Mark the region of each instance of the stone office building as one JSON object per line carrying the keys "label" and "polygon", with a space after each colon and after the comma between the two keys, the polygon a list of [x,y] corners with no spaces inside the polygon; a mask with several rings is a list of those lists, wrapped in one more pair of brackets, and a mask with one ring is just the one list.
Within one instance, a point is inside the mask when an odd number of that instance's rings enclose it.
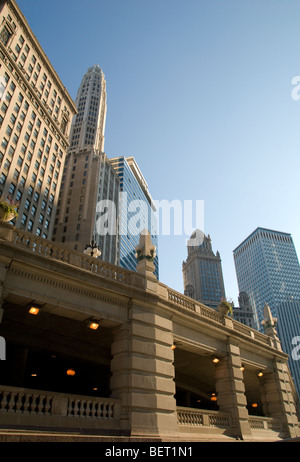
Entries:
{"label": "stone office building", "polygon": [[19,203],[18,216],[14,221],[16,226],[46,238],[51,237],[68,144],[68,137],[72,118],[76,111],[75,105],[53,67],[30,28],[24,16],[14,0],[1,0],[0,5],[0,170],[0,200],[8,200]]}
{"label": "stone office building", "polygon": [[82,251],[92,242],[101,250],[101,259],[110,263],[117,264],[119,260],[119,237],[117,232],[117,222],[115,232],[109,232],[105,229],[99,231],[97,223],[105,208],[98,205],[110,200],[118,211],[119,191],[119,179],[108,159],[104,151],[104,140],[107,105],[106,84],[104,74],[98,65],[94,65],[87,70],[80,84],[75,101],[78,113],[73,117],[70,134],[70,144],[64,170],[53,232],[53,241],[67,244],[71,249]]}
{"label": "stone office building", "polygon": [[299,424],[296,411],[297,397],[287,364],[288,357],[281,349],[270,310],[266,309],[265,316],[268,327],[265,335],[164,285],[155,278],[148,233],[140,243],[137,272],[109,264],[2,222],[0,226],[0,288],[1,310],[0,335],[6,346],[6,359],[0,362],[0,440],[44,441],[48,439],[62,441],[101,441],[104,434],[106,442],[118,435],[118,441],[144,440],[151,441],[218,441],[242,439],[246,441],[271,441],[299,436]]}
{"label": "stone office building", "polygon": [[[197,229],[191,236],[190,241],[193,245],[187,245],[188,256],[182,265],[184,289],[185,294],[206,305],[216,309],[222,299],[225,298],[225,292],[222,269],[221,258],[219,252],[214,253],[212,247],[210,235],[206,236]],[[203,238],[198,239],[201,235]]]}

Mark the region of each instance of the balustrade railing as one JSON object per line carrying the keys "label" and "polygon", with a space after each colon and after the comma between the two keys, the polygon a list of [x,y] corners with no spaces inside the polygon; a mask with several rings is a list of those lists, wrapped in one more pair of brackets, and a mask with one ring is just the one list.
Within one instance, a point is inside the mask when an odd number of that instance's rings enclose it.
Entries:
{"label": "balustrade railing", "polygon": [[[217,411],[211,411],[191,408],[177,407],[177,417],[178,425],[184,427],[197,428],[208,427],[217,429],[230,430],[231,424],[231,418],[229,414],[224,413]],[[283,431],[282,423],[280,420],[268,417],[254,416],[249,416],[249,424],[252,431],[257,431],[264,432],[262,431],[273,432],[279,434]]]}
{"label": "balustrade railing", "polygon": [[[120,412],[120,401],[106,398],[71,395],[60,393],[18,388],[0,385],[0,421],[2,424],[7,422],[7,416],[16,416],[16,422],[22,422],[21,416],[35,416],[44,416],[48,418],[49,423],[53,417],[53,422],[59,417],[60,419],[64,417],[68,419],[95,420],[99,422],[108,422],[118,424]],[[81,421],[78,425],[82,425]]]}
{"label": "balustrade railing", "polygon": [[222,413],[218,411],[210,411],[198,409],[179,407],[177,407],[177,416],[178,424],[184,426],[203,426],[223,428],[230,428],[230,417],[228,414]]}
{"label": "balustrade railing", "polygon": [[[168,297],[169,301],[181,307],[192,311],[198,314],[203,317],[211,320],[218,323],[223,323],[223,317],[218,311],[206,306],[201,303],[194,300],[187,296],[175,291],[171,289],[168,289]],[[241,333],[249,337],[264,343],[270,346],[270,337],[247,326],[231,318],[231,328],[236,331]]]}
{"label": "balustrade railing", "polygon": [[18,247],[25,248],[36,255],[45,256],[54,260],[72,265],[99,275],[108,279],[123,283],[125,283],[126,277],[131,272],[123,268],[108,263],[96,258],[91,257],[81,252],[79,252],[67,248],[62,245],[58,245],[54,242],[35,235],[27,231],[17,228],[5,223],[0,223],[1,228],[1,237],[7,236],[6,240],[10,242]]}
{"label": "balustrade railing", "polygon": [[282,423],[277,419],[267,417],[257,416],[250,416],[249,418],[249,422],[251,430],[269,430],[278,432],[282,431]]}

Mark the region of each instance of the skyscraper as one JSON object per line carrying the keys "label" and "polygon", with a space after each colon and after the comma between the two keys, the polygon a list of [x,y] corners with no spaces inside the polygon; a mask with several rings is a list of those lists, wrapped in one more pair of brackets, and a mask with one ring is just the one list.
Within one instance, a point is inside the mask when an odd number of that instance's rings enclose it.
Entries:
{"label": "skyscraper", "polygon": [[158,249],[157,251],[158,243],[157,230],[156,226],[155,207],[149,191],[148,186],[137,164],[133,157],[119,157],[110,159],[112,165],[119,177],[120,184],[119,219],[120,260],[120,265],[135,272],[137,263],[135,256],[135,248],[139,243],[139,236],[143,229],[147,228],[151,235],[151,239],[156,248],[156,256],[154,260],[155,269],[154,274],[159,278]]}
{"label": "skyscraper", "polygon": [[70,134],[70,152],[83,148],[90,147],[103,153],[104,149],[105,125],[106,121],[107,105],[106,83],[104,75],[98,64],[88,69],[82,80],[76,96],[75,102],[78,112],[74,117],[72,122]]}
{"label": "skyscraper", "polygon": [[14,221],[15,225],[45,238],[51,238],[64,164],[69,143],[68,138],[72,117],[77,111],[74,103],[32,31],[17,4],[14,0],[7,0],[0,3],[0,169],[0,195],[2,200],[10,199],[19,203],[18,216]]}
{"label": "skyscraper", "polygon": [[[203,235],[203,241],[197,245],[187,245],[188,255],[187,260],[182,265],[184,288],[184,293],[198,301],[206,305],[216,309],[223,297],[225,299],[225,291],[222,271],[221,260],[219,252],[214,253],[212,249],[211,240],[210,236]],[[191,239],[195,238],[195,232],[191,235]]]}
{"label": "skyscraper", "polygon": [[277,327],[278,335],[281,341],[283,351],[289,355],[289,359],[288,361],[290,369],[299,397],[300,397],[300,300],[291,300],[293,301],[282,302],[276,307],[278,320],[277,321]]}
{"label": "skyscraper", "polygon": [[53,240],[64,243],[74,250],[83,251],[87,245],[93,241],[101,251],[101,259],[111,263],[117,264],[119,259],[118,246],[118,235],[106,233],[98,234],[97,229],[97,222],[99,215],[96,205],[102,200],[110,200],[118,206],[119,180],[104,151],[104,141],[106,114],[106,84],[103,72],[97,64],[88,69],[82,80],[75,100],[78,112],[73,119],[70,134],[70,146],[65,164],[58,206],[53,234]]}
{"label": "skyscraper", "polygon": [[278,317],[277,309],[280,304],[295,300],[300,300],[300,268],[298,259],[292,238],[290,234],[262,228],[258,228],[253,232],[233,251],[239,290],[248,293],[254,314],[255,323],[257,329],[262,330],[261,322],[263,319],[263,308],[266,302],[269,306],[274,317]]}

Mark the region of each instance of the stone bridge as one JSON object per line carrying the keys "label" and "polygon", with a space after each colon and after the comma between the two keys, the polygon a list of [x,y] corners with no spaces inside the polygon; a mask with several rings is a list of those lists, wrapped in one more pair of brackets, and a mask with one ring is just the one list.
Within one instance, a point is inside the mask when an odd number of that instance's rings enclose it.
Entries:
{"label": "stone bridge", "polygon": [[0,335],[6,342],[6,360],[0,362],[0,429],[28,429],[32,428],[74,431],[81,429],[88,433],[168,440],[200,440],[214,438],[234,438],[252,441],[292,438],[300,435],[296,407],[297,397],[287,364],[287,355],[282,351],[277,338],[255,331],[236,321],[173,290],[157,280],[151,271],[151,261],[139,262],[138,271],[132,272],[72,250],[0,221]]}

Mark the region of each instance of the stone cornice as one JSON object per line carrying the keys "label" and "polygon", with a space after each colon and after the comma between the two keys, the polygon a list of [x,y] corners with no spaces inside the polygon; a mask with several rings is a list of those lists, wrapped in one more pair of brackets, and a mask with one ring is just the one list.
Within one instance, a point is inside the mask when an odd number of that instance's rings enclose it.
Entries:
{"label": "stone cornice", "polygon": [[[44,284],[50,288],[55,289],[61,289],[69,293],[85,297],[93,298],[109,304],[120,306],[127,307],[129,298],[117,297],[115,293],[113,295],[108,293],[107,290],[86,284],[83,285],[80,280],[72,280],[67,276],[60,274],[59,276],[55,270],[52,274],[50,271],[43,269],[41,272],[39,268],[35,268],[27,263],[21,262],[14,258],[11,263],[7,274],[23,278],[29,281],[35,281],[33,282]],[[51,292],[49,292],[49,296],[51,297]]]}

